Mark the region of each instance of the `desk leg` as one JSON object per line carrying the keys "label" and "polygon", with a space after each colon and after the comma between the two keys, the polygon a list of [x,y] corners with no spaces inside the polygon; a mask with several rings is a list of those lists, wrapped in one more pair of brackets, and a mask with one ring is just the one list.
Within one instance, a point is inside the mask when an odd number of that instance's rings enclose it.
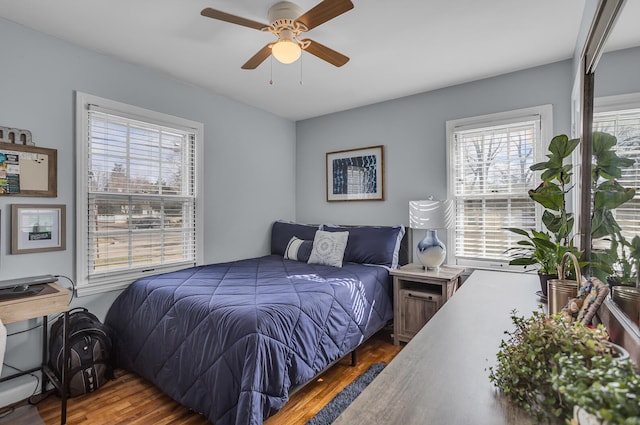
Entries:
{"label": "desk leg", "polygon": [[70,348],[68,342],[68,316],[69,318],[68,311],[65,311],[63,318],[63,352],[61,376],[61,386],[60,390],[61,402],[61,425],[65,425],[66,423],[67,404],[68,382],[68,361]]}
{"label": "desk leg", "polygon": [[393,292],[394,314],[394,325],[393,337],[395,347],[400,345],[399,335],[400,329],[400,319],[401,311],[400,307],[401,303],[399,298],[400,284],[399,278],[395,275],[393,278]]}
{"label": "desk leg", "polygon": [[[42,356],[42,365],[41,370],[43,371],[46,366],[47,366],[48,356],[48,316],[43,316],[43,333]],[[43,396],[46,392],[46,389],[48,381],[48,377],[46,373],[42,372],[41,392]]]}

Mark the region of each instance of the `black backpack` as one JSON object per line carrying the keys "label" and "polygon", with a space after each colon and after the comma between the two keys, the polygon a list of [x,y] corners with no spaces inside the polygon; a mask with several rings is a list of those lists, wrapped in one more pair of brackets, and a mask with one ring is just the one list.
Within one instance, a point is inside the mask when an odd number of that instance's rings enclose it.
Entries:
{"label": "black backpack", "polygon": [[[71,309],[68,314],[68,342],[69,346],[68,373],[69,379],[68,396],[72,397],[95,391],[113,377],[113,368],[111,364],[111,341],[107,327],[99,321],[96,316],[89,312],[85,307]],[[51,325],[49,349],[49,365],[59,378],[61,377],[63,350],[63,317],[61,316]]]}

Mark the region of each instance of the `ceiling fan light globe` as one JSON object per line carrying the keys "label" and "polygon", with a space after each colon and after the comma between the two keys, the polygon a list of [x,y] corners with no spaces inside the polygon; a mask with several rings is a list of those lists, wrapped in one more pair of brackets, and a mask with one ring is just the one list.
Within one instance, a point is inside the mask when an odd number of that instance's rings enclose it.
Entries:
{"label": "ceiling fan light globe", "polygon": [[280,40],[272,46],[272,55],[280,62],[284,64],[290,64],[296,61],[300,58],[302,49],[300,47],[297,43],[287,40]]}

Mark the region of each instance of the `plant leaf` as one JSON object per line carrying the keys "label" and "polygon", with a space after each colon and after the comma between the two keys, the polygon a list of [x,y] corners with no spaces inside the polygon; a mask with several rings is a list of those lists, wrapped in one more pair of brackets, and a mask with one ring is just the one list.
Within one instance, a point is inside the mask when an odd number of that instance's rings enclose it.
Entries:
{"label": "plant leaf", "polygon": [[518,228],[503,228],[506,230],[514,233],[519,234],[523,236],[529,237],[529,235],[528,231]]}
{"label": "plant leaf", "polygon": [[556,211],[558,211],[564,206],[564,194],[560,187],[557,184],[549,182],[543,182],[534,190],[529,190],[528,193],[531,199],[540,204],[546,208]]}
{"label": "plant leaf", "polygon": [[553,154],[558,156],[562,159],[567,158],[579,144],[579,139],[569,139],[566,135],[562,134],[554,137],[551,141],[549,147],[549,151]]}

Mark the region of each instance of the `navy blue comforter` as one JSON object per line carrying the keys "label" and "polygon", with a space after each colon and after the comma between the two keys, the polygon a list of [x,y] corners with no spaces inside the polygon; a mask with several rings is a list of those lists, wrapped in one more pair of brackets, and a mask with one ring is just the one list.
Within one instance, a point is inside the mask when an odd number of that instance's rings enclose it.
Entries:
{"label": "navy blue comforter", "polygon": [[347,354],[392,319],[391,286],[388,271],[381,267],[346,263],[340,268],[302,263],[272,255],[248,260],[203,266],[141,279],[129,286],[116,300],[107,315],[106,322],[113,330],[117,365],[141,375],[177,401],[205,415],[216,425],[262,424],[263,420],[278,411],[288,399],[288,391],[291,387],[305,383],[329,365]]}

